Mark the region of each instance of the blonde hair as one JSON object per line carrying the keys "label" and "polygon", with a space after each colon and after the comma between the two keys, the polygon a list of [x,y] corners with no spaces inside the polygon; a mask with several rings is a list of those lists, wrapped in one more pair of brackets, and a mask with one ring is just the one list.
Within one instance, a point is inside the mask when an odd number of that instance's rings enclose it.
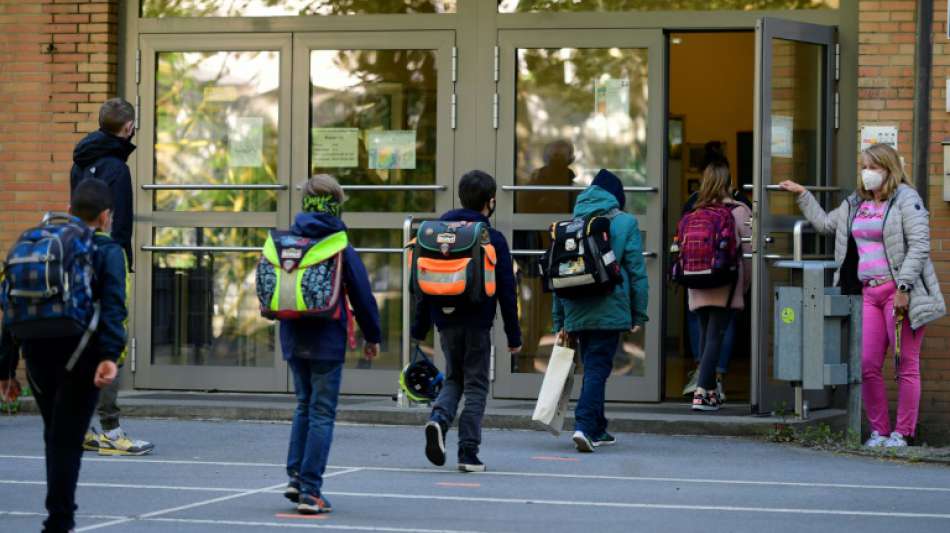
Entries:
{"label": "blonde hair", "polygon": [[318,174],[313,176],[304,184],[303,189],[304,196],[315,196],[332,195],[338,203],[343,203],[345,199],[345,195],[343,189],[335,178],[328,174]]}
{"label": "blonde hair", "polygon": [[[901,183],[913,187],[912,183],[904,171],[899,154],[890,145],[878,143],[873,145],[862,151],[862,157],[882,168],[887,172],[880,189],[881,194],[883,198],[890,198],[895,192]],[[871,201],[874,197],[873,192],[867,190],[864,185],[859,172],[856,191],[861,198]]]}
{"label": "blonde hair", "polygon": [[713,204],[722,202],[724,198],[729,197],[729,190],[731,186],[731,178],[728,165],[718,163],[711,163],[705,169],[695,205],[696,208],[704,207]]}

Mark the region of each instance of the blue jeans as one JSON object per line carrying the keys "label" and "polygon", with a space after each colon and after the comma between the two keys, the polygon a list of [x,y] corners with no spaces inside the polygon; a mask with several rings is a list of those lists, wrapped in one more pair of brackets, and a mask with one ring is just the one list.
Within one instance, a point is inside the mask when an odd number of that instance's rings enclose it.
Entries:
{"label": "blue jeans", "polygon": [[287,462],[287,470],[288,476],[299,481],[301,493],[320,496],[324,473],[332,440],[343,365],[342,361],[334,362],[310,360],[293,357],[287,360],[293,374],[297,404],[293,419]]}
{"label": "blue jeans", "polygon": [[583,379],[581,393],[575,409],[575,430],[582,432],[591,438],[599,437],[606,432],[608,423],[604,413],[605,393],[606,382],[612,371],[613,360],[619,344],[621,331],[581,331],[576,333],[583,366]]}
{"label": "blue jeans", "polygon": [[460,326],[440,328],[441,343],[446,361],[445,381],[443,387],[433,405],[430,419],[451,426],[456,414],[459,402],[464,392],[465,400],[463,409],[458,418],[459,450],[468,449],[477,453],[481,442],[481,427],[490,384],[490,358],[492,342],[490,329]]}
{"label": "blue jeans", "polygon": [[[720,374],[726,374],[727,372],[733,349],[737,317],[734,313],[725,331],[719,351],[716,367],[716,372]],[[702,356],[701,343],[701,326],[699,317],[696,312],[687,310],[686,316],[690,346],[693,355],[694,361],[699,362]]]}

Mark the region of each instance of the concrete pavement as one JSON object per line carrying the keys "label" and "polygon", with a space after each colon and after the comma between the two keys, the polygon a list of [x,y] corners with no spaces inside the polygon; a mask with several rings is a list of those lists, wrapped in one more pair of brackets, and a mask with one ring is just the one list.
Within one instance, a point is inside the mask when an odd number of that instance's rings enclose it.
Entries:
{"label": "concrete pavement", "polygon": [[[802,530],[943,532],[950,530],[950,469],[937,465],[913,465],[852,456],[838,456],[805,449],[732,438],[671,436],[618,433],[619,445],[583,455],[574,452],[567,435],[557,439],[545,433],[513,430],[484,430],[482,458],[490,470],[482,475],[455,472],[454,453],[445,468],[432,467],[424,458],[421,427],[338,425],[324,491],[335,507],[334,513],[313,518],[300,518],[280,495],[285,479],[282,465],[290,426],[285,423],[217,422],[126,419],[127,430],[135,437],[155,441],[155,454],[139,458],[102,457],[87,453],[80,481],[78,531],[160,531],[203,532],[276,531],[288,528],[363,531],[533,532],[606,531],[741,531],[798,532]],[[0,417],[3,448],[0,457],[0,522],[2,531],[36,531],[43,517],[44,478],[38,417]],[[455,431],[449,432],[449,448],[454,451]]]}

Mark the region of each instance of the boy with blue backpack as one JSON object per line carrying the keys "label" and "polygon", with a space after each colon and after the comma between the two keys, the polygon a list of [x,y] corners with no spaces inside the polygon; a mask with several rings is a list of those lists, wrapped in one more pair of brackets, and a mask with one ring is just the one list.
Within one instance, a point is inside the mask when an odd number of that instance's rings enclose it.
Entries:
{"label": "boy with blue backpack", "polygon": [[333,506],[321,491],[332,438],[343,367],[348,343],[355,348],[353,318],[358,323],[365,339],[363,354],[367,360],[378,356],[381,337],[378,309],[365,267],[347,238],[346,227],[340,218],[344,199],[343,190],[335,179],[328,175],[315,175],[305,184],[301,213],[297,214],[289,231],[272,231],[265,245],[257,272],[257,290],[263,317],[280,320],[279,336],[283,355],[293,374],[297,404],[293,419],[287,461],[287,473],[290,479],[283,496],[297,504],[296,510],[302,514],[330,513]]}
{"label": "boy with blue backpack", "polygon": [[459,401],[464,392],[466,402],[459,417],[458,468],[464,472],[484,472],[485,466],[477,456],[481,440],[481,425],[487,399],[492,345],[491,330],[497,308],[500,303],[509,352],[514,353],[521,351],[522,339],[517,313],[517,299],[512,258],[504,236],[492,228],[489,220],[496,207],[496,184],[494,178],[483,171],[473,170],[462,176],[458,186],[458,193],[462,208],[445,212],[438,221],[425,222],[420,226],[413,251],[412,285],[417,303],[411,335],[418,343],[425,339],[433,322],[438,327],[446,363],[445,379],[425,427],[426,444],[425,451],[428,460],[439,467],[445,464],[445,434],[455,418]]}
{"label": "boy with blue backpack", "polygon": [[96,406],[99,390],[114,381],[118,371],[116,362],[126,345],[126,260],[124,250],[107,235],[111,224],[111,195],[106,184],[96,179],[87,179],[78,185],[72,196],[69,215],[48,213],[41,226],[26,231],[12,247],[5,262],[3,282],[0,286],[0,305],[3,311],[3,334],[0,349],[0,390],[10,390],[14,377],[12,373],[21,352],[26,361],[27,375],[44,423],[47,484],[46,506],[49,515],[43,526],[46,532],[70,531],[74,526],[75,492],[80,468],[83,438]]}

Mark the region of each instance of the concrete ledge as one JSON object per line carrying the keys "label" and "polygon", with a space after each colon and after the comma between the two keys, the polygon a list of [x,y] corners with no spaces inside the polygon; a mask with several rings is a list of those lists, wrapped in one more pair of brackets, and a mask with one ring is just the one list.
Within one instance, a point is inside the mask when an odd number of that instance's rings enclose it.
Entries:
{"label": "concrete ledge", "polygon": [[[778,424],[799,427],[823,423],[840,430],[845,424],[845,411],[832,409],[813,411],[809,420],[803,421],[788,417],[749,415],[748,404],[728,404],[717,413],[699,413],[691,411],[685,401],[654,404],[633,404],[607,403],[611,431],[679,435],[762,436]],[[121,416],[156,418],[290,421],[295,405],[294,396],[287,394],[245,394],[154,391],[127,391],[120,395]],[[430,412],[426,406],[400,408],[389,398],[374,396],[342,396],[339,402],[337,420],[341,422],[383,425],[424,425]],[[491,400],[486,409],[483,427],[509,429],[538,429],[531,420],[533,402],[526,400]],[[36,407],[31,398],[23,398],[21,412],[36,413]],[[564,428],[573,428],[573,416],[568,416]]]}

